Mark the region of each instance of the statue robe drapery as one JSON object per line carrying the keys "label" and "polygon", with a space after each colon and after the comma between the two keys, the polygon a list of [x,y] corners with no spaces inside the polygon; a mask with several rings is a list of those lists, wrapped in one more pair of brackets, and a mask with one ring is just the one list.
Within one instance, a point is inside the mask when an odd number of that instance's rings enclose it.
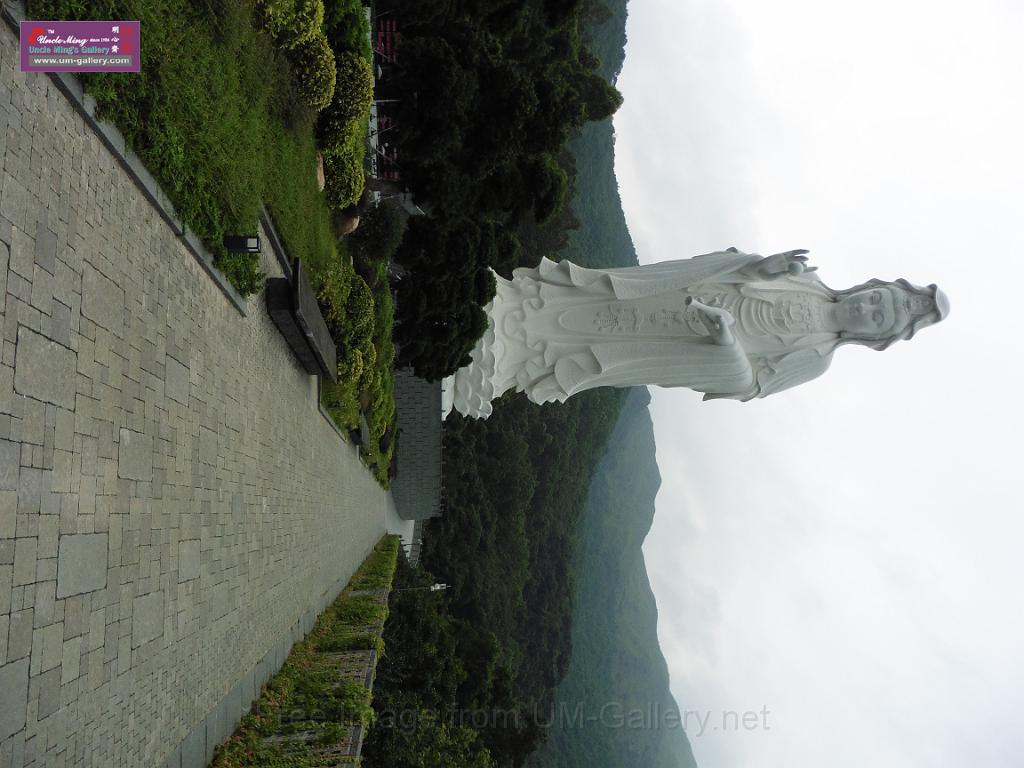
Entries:
{"label": "statue robe drapery", "polygon": [[[537,268],[517,268],[511,281],[498,277],[498,293],[488,308],[489,328],[472,353],[473,363],[457,372],[449,383],[456,409],[467,415],[489,416],[491,400],[514,387],[536,403],[563,401],[577,392],[600,386],[652,385],[690,388],[705,393],[705,399],[724,398],[747,400],[778,392],[817,377],[827,369],[839,337],[814,321],[834,295],[813,275],[785,275],[772,280],[759,278],[753,268],[761,257],[736,251],[723,251],[689,259],[621,269],[589,269],[565,261],[558,263],[543,259]],[[718,345],[685,303],[687,296],[716,304],[736,315],[733,345]]]}

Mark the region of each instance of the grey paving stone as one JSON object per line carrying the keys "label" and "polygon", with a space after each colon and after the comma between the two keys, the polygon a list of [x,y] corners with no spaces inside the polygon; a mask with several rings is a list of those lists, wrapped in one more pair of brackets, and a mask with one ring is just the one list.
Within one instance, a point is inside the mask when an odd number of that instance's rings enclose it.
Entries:
{"label": "grey paving stone", "polygon": [[22,417],[23,421],[22,442],[42,445],[45,431],[45,404],[36,399],[23,398],[23,412]]}
{"label": "grey paving stone", "polygon": [[72,311],[70,307],[59,301],[54,301],[52,305],[51,332],[49,336],[62,345],[70,347],[72,343]]}
{"label": "grey paving stone", "polygon": [[29,672],[29,663],[27,659],[7,664],[0,668],[0,690],[3,694],[0,698],[0,741],[5,740],[24,728],[26,722],[27,700]]}
{"label": "grey paving stone", "polygon": [[20,443],[6,440],[0,440],[0,489],[17,491],[20,471],[20,463],[21,447]]}
{"label": "grey paving stone", "polygon": [[[0,413],[9,414],[13,412],[15,394],[13,385],[14,377],[14,368],[4,365],[0,365]],[[3,310],[3,298],[0,296],[0,314]],[[0,264],[0,269],[2,269],[2,264]]]}
{"label": "grey paving stone", "polygon": [[108,534],[105,533],[62,535],[59,541],[57,597],[61,598],[102,589],[106,586],[108,570]]}
{"label": "grey paving stone", "polygon": [[[18,485],[18,514],[40,513],[42,487],[42,471],[36,467],[22,466],[20,473]],[[26,454],[23,444],[22,463],[26,464]]]}
{"label": "grey paving stone", "polygon": [[0,565],[0,614],[7,614],[11,612],[12,604],[13,570],[13,565]]}
{"label": "grey paving stone", "polygon": [[90,264],[85,263],[82,279],[82,314],[87,318],[116,336],[122,336],[124,332],[124,290]]}
{"label": "grey paving stone", "polygon": [[197,539],[178,542],[178,578],[179,582],[183,582],[198,578],[200,574],[200,569],[201,559],[200,548],[201,542]]}
{"label": "grey paving stone", "polygon": [[39,688],[37,713],[40,720],[49,717],[60,707],[60,695],[61,671],[58,667],[40,675],[37,683]]}
{"label": "grey paving stone", "polygon": [[131,647],[136,648],[163,635],[164,626],[164,594],[161,590],[134,599],[132,610],[132,624]]}
{"label": "grey paving stone", "polygon": [[0,214],[18,228],[25,229],[33,222],[31,217],[32,199],[28,190],[13,174],[5,173],[0,191]]}
{"label": "grey paving stone", "polygon": [[51,274],[55,272],[57,237],[49,228],[45,217],[38,222],[36,233],[35,252],[35,264]]}
{"label": "grey paving stone", "polygon": [[8,637],[7,656],[8,662],[23,658],[28,657],[31,651],[33,631],[34,615],[33,609],[24,609],[11,614],[11,620]]}
{"label": "grey paving stone", "polygon": [[62,659],[61,664],[61,673],[60,680],[62,685],[76,680],[79,676],[80,672],[81,650],[81,637],[76,637],[64,642]]}
{"label": "grey paving stone", "polygon": [[199,435],[199,459],[203,464],[215,465],[217,456],[217,434],[214,430],[204,426],[200,426]]}
{"label": "grey paving stone", "polygon": [[189,389],[189,369],[172,357],[168,357],[166,363],[165,390],[167,397],[183,405],[188,405]]}
{"label": "grey paving stone", "polygon": [[75,394],[76,353],[71,350],[23,326],[17,331],[17,364],[15,372],[14,387],[17,392],[45,402],[73,409],[75,404]]}
{"label": "grey paving stone", "polygon": [[123,478],[148,481],[152,479],[153,469],[153,438],[149,435],[122,428],[120,434],[118,454],[118,476]]}
{"label": "grey paving stone", "polygon": [[[48,514],[40,515],[39,521],[38,538],[38,549],[37,556],[40,558],[51,559],[57,557],[58,553],[59,520],[56,515]],[[56,567],[56,562],[53,562],[54,568]],[[53,578],[56,576],[54,571]]]}
{"label": "grey paving stone", "polygon": [[38,560],[34,598],[35,620],[35,627],[47,626],[57,620],[56,611],[55,591],[56,585],[52,579],[44,582],[39,581],[42,566],[47,563],[53,563],[53,560]]}
{"label": "grey paving stone", "polygon": [[60,623],[38,628],[33,631],[31,662],[30,670],[33,677],[38,674],[59,667],[61,662],[63,647],[63,627]]}
{"label": "grey paving stone", "polygon": [[64,602],[64,615],[65,641],[84,635],[90,631],[90,618],[89,607],[91,602],[88,594],[82,594],[66,598]]}
{"label": "grey paving stone", "polygon": [[2,313],[6,305],[7,277],[10,253],[10,248],[8,244],[4,242],[0,242],[0,313]]}
{"label": "grey paving stone", "polygon": [[13,586],[31,584],[35,582],[37,559],[37,537],[25,537],[16,540],[12,582]]}
{"label": "grey paving stone", "polygon": [[71,491],[73,472],[74,455],[72,451],[56,449],[53,455],[53,467],[49,475],[50,484],[48,490],[59,493],[67,493]]}

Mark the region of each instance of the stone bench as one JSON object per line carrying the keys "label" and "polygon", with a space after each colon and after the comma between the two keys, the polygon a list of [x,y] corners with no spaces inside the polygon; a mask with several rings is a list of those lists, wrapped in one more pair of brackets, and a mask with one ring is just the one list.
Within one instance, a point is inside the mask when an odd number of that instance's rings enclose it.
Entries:
{"label": "stone bench", "polygon": [[336,345],[329,332],[312,289],[300,260],[295,258],[292,263],[292,277],[271,278],[266,281],[266,300],[268,313],[306,371],[311,374],[325,376],[335,383],[338,379]]}

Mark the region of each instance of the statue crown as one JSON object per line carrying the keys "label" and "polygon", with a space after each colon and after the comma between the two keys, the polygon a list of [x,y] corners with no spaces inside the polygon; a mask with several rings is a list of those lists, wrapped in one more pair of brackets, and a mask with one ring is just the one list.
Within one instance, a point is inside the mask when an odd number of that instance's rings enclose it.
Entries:
{"label": "statue crown", "polygon": [[904,290],[902,291],[903,297],[903,307],[910,315],[916,317],[930,313],[935,310],[935,303],[932,298],[924,295],[909,292]]}

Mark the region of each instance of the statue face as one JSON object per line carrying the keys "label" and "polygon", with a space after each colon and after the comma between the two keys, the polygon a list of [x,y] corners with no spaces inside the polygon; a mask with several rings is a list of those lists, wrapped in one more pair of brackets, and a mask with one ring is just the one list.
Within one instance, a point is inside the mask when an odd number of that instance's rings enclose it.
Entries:
{"label": "statue face", "polygon": [[844,331],[867,336],[882,336],[891,330],[896,320],[893,292],[884,288],[869,288],[844,297],[838,304],[836,315]]}

